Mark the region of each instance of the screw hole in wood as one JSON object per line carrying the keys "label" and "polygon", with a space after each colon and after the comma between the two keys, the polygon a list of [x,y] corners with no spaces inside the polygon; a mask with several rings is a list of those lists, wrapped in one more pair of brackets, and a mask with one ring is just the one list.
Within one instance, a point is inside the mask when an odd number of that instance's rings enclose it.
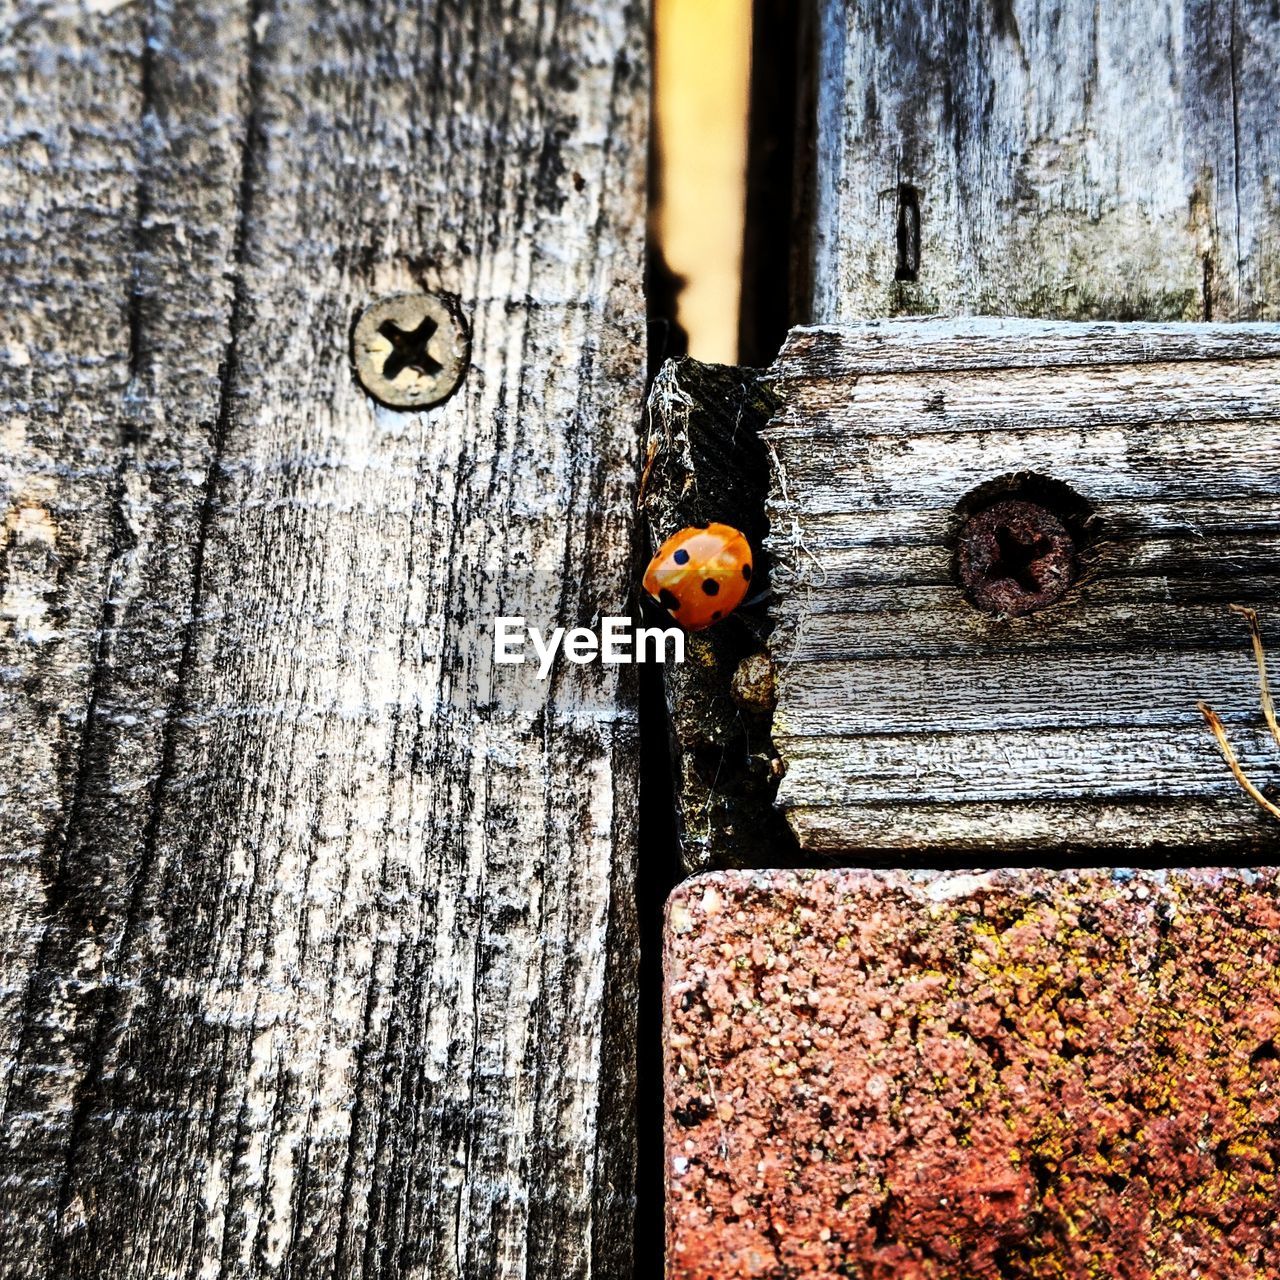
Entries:
{"label": "screw hole in wood", "polygon": [[954,575],[967,600],[980,612],[1005,617],[1018,617],[1043,610],[1061,600],[1082,577],[1090,550],[1097,542],[1102,524],[1088,502],[1067,484],[1033,473],[1016,473],[997,478],[970,491],[957,503],[952,539]]}

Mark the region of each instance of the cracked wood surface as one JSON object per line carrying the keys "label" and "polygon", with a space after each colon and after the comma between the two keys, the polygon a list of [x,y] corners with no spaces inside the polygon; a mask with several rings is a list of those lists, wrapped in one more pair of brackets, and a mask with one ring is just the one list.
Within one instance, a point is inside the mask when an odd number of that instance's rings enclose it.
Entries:
{"label": "cracked wood surface", "polygon": [[[0,730],[10,746],[0,764],[0,1268],[5,1276],[622,1277],[631,1270],[635,925],[632,915],[636,733],[632,689],[608,668],[559,668],[547,685],[489,669],[487,620],[498,612],[566,626],[625,610],[642,391],[646,13],[599,0],[552,12],[539,5],[307,6],[275,4],[14,6],[5,14],[0,66],[11,108],[3,133],[5,314],[0,369]],[[473,366],[457,397],[430,414],[400,415],[374,407],[353,382],[346,347],[353,316],[372,296],[425,286],[458,294],[473,329]]]}
{"label": "cracked wood surface", "polygon": [[[778,694],[772,737],[787,769],[777,795],[803,847],[812,852],[932,850],[1029,856],[1048,850],[1275,854],[1280,830],[1237,789],[1196,707],[1203,698],[1225,713],[1246,768],[1265,783],[1280,766],[1262,719],[1249,639],[1231,603],[1275,610],[1280,567],[1280,326],[1075,325],[1069,322],[904,320],[796,330],[770,375],[782,405],[763,434],[775,467],[769,507]],[[962,596],[953,571],[960,509],[1002,479],[1031,475],[1068,486],[1087,511],[1076,527],[1081,573],[1068,594],[1042,611],[1011,619],[980,613]]]}
{"label": "cracked wood surface", "polygon": [[1280,318],[1280,131],[1275,128],[1274,86],[1280,59],[1280,16],[1272,0],[1159,0],[1143,5],[1099,4],[1092,0],[1019,0],[901,3],[892,0],[822,0],[813,35],[816,128],[802,184],[809,243],[799,254],[798,318],[824,323],[929,312],[1117,320],[1260,320]]}

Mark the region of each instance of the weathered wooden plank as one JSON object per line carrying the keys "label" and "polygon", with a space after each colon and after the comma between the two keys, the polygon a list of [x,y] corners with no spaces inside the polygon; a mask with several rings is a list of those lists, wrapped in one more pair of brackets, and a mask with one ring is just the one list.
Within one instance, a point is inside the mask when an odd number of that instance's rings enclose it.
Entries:
{"label": "weathered wooden plank", "polygon": [[1100,847],[1156,859],[1186,861],[1189,848],[1197,851],[1197,861],[1257,857],[1257,843],[1243,839],[1235,819],[1240,807],[1238,794],[1215,800],[1154,800],[1129,797],[1115,802],[1092,800],[1076,802],[936,803],[844,806],[794,810],[788,817],[800,843],[810,856],[848,857],[851,811],[867,844],[858,857],[869,865],[887,861],[931,864],[941,858],[971,866],[975,850],[997,849],[1002,865],[1042,865],[1047,848],[1055,850],[1055,860],[1095,857]]}
{"label": "weathered wooden plank", "polygon": [[883,0],[825,0],[815,29],[817,99],[808,288],[802,288],[797,318],[825,321],[932,312],[1122,320],[1238,320],[1275,318],[1280,301],[1280,207],[1273,178],[1280,164],[1272,88],[1280,53],[1280,21],[1270,0],[1107,5],[1081,0],[905,5]]}
{"label": "weathered wooden plank", "polygon": [[[1071,366],[1069,334],[1058,324],[1045,327],[1052,353],[1044,369],[1032,370],[1037,328],[1029,321],[1013,328],[1008,370],[993,366],[995,346],[1012,334],[1002,322],[965,321],[952,335],[941,322],[827,331],[822,340],[844,380],[814,363],[810,334],[785,348],[771,378],[785,392],[784,407],[764,433],[775,466],[770,511],[777,626],[770,642],[780,672],[772,736],[787,769],[777,796],[801,839],[817,850],[965,846],[1027,854],[1031,843],[1170,847],[1178,837],[1203,847],[1173,797],[1201,816],[1210,803],[1216,826],[1203,839],[1216,847],[1273,847],[1277,834],[1241,795],[1227,808],[1235,787],[1195,709],[1200,698],[1230,710],[1250,769],[1267,778],[1275,747],[1259,723],[1255,668],[1233,603],[1274,604],[1280,572],[1280,416],[1274,403],[1280,330],[1253,325],[1246,338],[1247,359],[1159,359],[1162,340],[1182,351],[1205,351],[1209,339],[1137,324],[1114,330],[1116,352],[1094,325],[1082,330],[1081,367]],[[1085,522],[1078,527],[1080,574],[1069,595],[1041,611],[1013,619],[982,613],[967,600],[956,582],[956,541],[967,502],[991,483],[1031,473],[1071,487]],[[883,363],[885,349],[901,351],[912,368],[895,373]],[[928,335],[936,335],[946,373],[928,367]],[[878,372],[859,376],[857,351],[870,350]],[[963,367],[965,343],[973,339],[981,372]],[[939,820],[939,844],[929,838],[921,807]],[[1121,351],[1141,352],[1135,365],[1120,360]],[[1231,408],[1235,387],[1250,400]]]}
{"label": "weathered wooden plank", "polygon": [[[35,384],[44,436],[15,436],[33,381],[20,352],[5,428],[26,473],[54,476],[43,507],[77,553],[60,564],[61,651],[17,654],[43,683],[20,679],[4,729],[34,737],[44,756],[7,774],[5,857],[35,868],[6,881],[3,1030],[4,1146],[0,1154],[0,1229],[12,1275],[615,1276],[631,1269],[635,723],[629,687],[612,673],[559,668],[546,685],[488,667],[490,617],[515,611],[546,627],[624,611],[636,466],[644,309],[638,291],[644,220],[645,15],[639,6],[315,8],[288,3],[158,11],[97,5],[51,29],[21,9],[5,57],[31,121],[8,190],[35,201],[12,259],[28,350],[65,351],[67,391]],[[351,377],[346,341],[355,312],[379,293],[423,287],[457,293],[473,327],[473,365],[458,396],[430,414],[400,415],[372,406]],[[69,304],[88,225],[104,244],[87,298]],[[53,804],[42,781],[64,760]]]}
{"label": "weathered wooden plank", "polygon": [[[977,654],[1097,653],[1122,647],[1163,654],[1178,648],[1224,649],[1241,636],[1239,621],[1228,610],[1245,592],[1271,602],[1276,599],[1280,580],[1274,573],[1264,578],[1225,577],[1216,582],[1141,581],[1141,590],[1126,590],[1123,583],[1093,583],[1088,602],[1056,615],[1050,626],[1031,618],[1011,619],[999,625],[974,610],[951,583],[890,589],[850,587],[828,596],[804,594],[804,615],[795,631],[787,664],[792,671],[802,663],[900,658],[905,653],[929,658],[968,657]],[[843,603],[856,596],[857,609]]]}
{"label": "weathered wooden plank", "polygon": [[[189,610],[193,550],[221,392],[217,369],[225,351],[231,305],[230,265],[237,228],[247,17],[244,13],[176,15],[114,6],[25,21],[19,9],[5,40],[5,74],[16,108],[4,149],[7,366],[0,375],[6,453],[0,499],[12,540],[0,563],[8,624],[0,635],[5,688],[0,723],[21,747],[0,763],[0,823],[5,862],[0,1020],[0,1189],[6,1208],[32,1198],[56,1210],[76,1122],[77,1088],[130,920],[142,841]],[[0,1234],[37,1274],[49,1265],[50,1234],[29,1234],[22,1209],[5,1212]]]}
{"label": "weathered wooden plank", "polygon": [[[1035,320],[987,317],[957,318],[899,318],[880,323],[870,319],[852,330],[824,325],[797,326],[778,344],[787,348],[786,374],[801,387],[882,373],[1083,366],[1226,359],[1252,360],[1274,357],[1275,327],[1264,323],[1207,324],[1144,324],[1135,328],[1126,323]],[[1021,346],[1024,337],[1035,345]]]}
{"label": "weathered wooden plank", "polygon": [[[128,380],[128,352],[118,341],[128,322],[127,270],[135,213],[130,153],[121,156],[118,141],[135,127],[140,98],[134,78],[136,21],[127,13],[98,21],[94,43],[79,39],[82,14],[16,29],[10,13],[0,50],[9,106],[0,149],[4,214],[0,227],[6,299],[0,355],[3,425],[0,429],[0,674],[7,744],[0,771],[0,1064],[11,1064],[21,1039],[21,1004],[41,934],[47,881],[56,862],[43,854],[60,819],[59,795],[87,703],[95,645],[91,627],[112,535],[107,521],[98,514],[109,505],[112,460],[99,452],[110,426],[94,416],[103,397],[117,397]],[[57,279],[47,310],[20,306],[19,282]],[[61,62],[61,112],[50,83],[27,70],[26,59]],[[74,237],[79,275],[73,292],[68,263],[59,262]],[[7,1100],[11,1073],[0,1068],[0,1106]],[[75,441],[83,461],[78,469],[63,465]]]}
{"label": "weathered wooden plank", "polygon": [[[1000,370],[1000,420],[1004,431],[1036,430],[1085,417],[1090,427],[1132,424],[1138,417],[1151,426],[1193,422],[1204,427],[1264,421],[1280,416],[1280,398],[1276,375],[1280,343],[1273,343],[1266,359],[1196,363],[1194,381],[1179,378],[1176,364],[1084,366],[1059,384],[1060,404],[1046,404],[1041,393],[1045,369],[1031,368]],[[992,371],[919,372],[907,380],[891,375],[859,375],[856,380],[795,383],[774,425],[779,436],[789,425],[806,434],[815,433],[815,417],[829,431],[855,425],[876,436],[917,435],[929,432],[961,432],[990,424]]]}
{"label": "weathered wooden plank", "polygon": [[[1242,528],[1265,538],[1280,532],[1280,511],[1247,498],[1243,501],[1186,499],[1170,501],[1140,497],[1126,499],[1118,493],[1108,502],[1112,528],[1127,534],[1144,534],[1138,546],[1146,546],[1160,539],[1175,540],[1181,537],[1204,538],[1238,533]],[[848,511],[811,515],[806,524],[806,543],[810,548],[828,550],[832,555],[864,553],[867,549],[883,545],[914,548],[922,552],[937,545],[938,531],[954,518],[954,510],[940,506]]]}
{"label": "weathered wooden plank", "polygon": [[[1095,580],[1120,570],[1136,577],[1159,578],[1146,586],[1151,597],[1166,593],[1170,577],[1213,568],[1220,577],[1270,575],[1280,561],[1280,536],[1247,528],[1226,534],[1204,534],[1190,530],[1181,537],[1140,536],[1099,544],[1089,558],[1090,575]],[[954,549],[944,544],[905,547],[881,542],[864,546],[823,548],[821,588],[809,603],[812,612],[847,611],[850,601],[841,588],[871,584],[931,584],[953,581]],[[1224,514],[1243,512],[1247,517],[1266,516],[1259,505],[1224,504]],[[943,512],[937,528],[947,530],[955,524],[951,513]],[[807,550],[817,552],[814,544],[806,542]]]}
{"label": "weathered wooden plank", "polygon": [[[1211,736],[1199,725],[1130,724],[1118,721],[1105,727],[1040,726],[1027,730],[1006,727],[997,705],[979,730],[948,732],[926,722],[917,733],[880,734],[873,708],[853,707],[843,734],[799,739],[777,732],[774,741],[789,764],[779,803],[797,808],[851,804],[926,803],[943,795],[958,804],[1016,801],[1107,800],[1127,798],[1207,797],[1239,795]],[[1261,771],[1274,761],[1274,743],[1265,727],[1250,725],[1237,731],[1241,761],[1248,771]],[[1241,796],[1243,817],[1254,821],[1259,842],[1267,835],[1262,813],[1253,813]]]}
{"label": "weathered wooden plank", "polygon": [[1278,419],[1255,417],[1246,422],[1136,421],[1126,428],[1121,404],[1110,407],[1097,430],[1082,414],[1069,426],[1068,405],[1056,416],[1048,406],[1024,414],[1015,403],[1008,420],[1002,414],[997,380],[990,380],[984,408],[974,408],[962,429],[947,430],[945,412],[915,435],[889,431],[864,434],[854,425],[842,437],[839,418],[814,429],[775,437],[785,474],[777,483],[804,497],[807,509],[826,514],[868,507],[879,501],[917,508],[957,499],[983,481],[1026,467],[1053,474],[1061,481],[1100,500],[1118,498],[1130,503],[1143,491],[1158,501],[1267,499],[1279,467],[1273,442]]}
{"label": "weathered wooden plank", "polygon": [[1180,647],[1163,652],[1042,652],[1029,664],[1025,653],[952,655],[940,663],[935,656],[857,663],[798,663],[788,671],[786,710],[776,732],[784,737],[832,737],[849,730],[881,734],[982,732],[995,720],[1008,729],[1110,728],[1117,720],[1130,727],[1192,726],[1202,738],[1203,720],[1195,705],[1205,689],[1215,688],[1234,721],[1252,722],[1256,710],[1257,672],[1249,653],[1238,645],[1232,650],[1191,651]]}

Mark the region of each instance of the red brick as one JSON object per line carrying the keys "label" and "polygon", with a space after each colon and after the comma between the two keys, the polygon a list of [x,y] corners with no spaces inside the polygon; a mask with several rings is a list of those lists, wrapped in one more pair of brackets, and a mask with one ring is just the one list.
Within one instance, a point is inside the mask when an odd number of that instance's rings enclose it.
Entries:
{"label": "red brick", "polygon": [[1014,1280],[1021,1277],[1253,1280],[1280,1277],[1277,1170],[1280,1155],[1280,874],[1274,871],[1060,872],[1031,870],[979,874],[833,871],[716,873],[687,882],[670,899],[666,940],[666,1146],[669,1280],[892,1280]]}

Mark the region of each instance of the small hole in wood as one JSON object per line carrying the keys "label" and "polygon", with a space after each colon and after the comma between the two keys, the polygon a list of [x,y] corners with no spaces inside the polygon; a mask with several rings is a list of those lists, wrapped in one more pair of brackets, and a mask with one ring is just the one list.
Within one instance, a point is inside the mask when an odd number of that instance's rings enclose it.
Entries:
{"label": "small hole in wood", "polygon": [[896,237],[897,261],[894,280],[914,283],[919,278],[921,243],[919,193],[915,187],[908,184],[899,184],[898,191]]}

